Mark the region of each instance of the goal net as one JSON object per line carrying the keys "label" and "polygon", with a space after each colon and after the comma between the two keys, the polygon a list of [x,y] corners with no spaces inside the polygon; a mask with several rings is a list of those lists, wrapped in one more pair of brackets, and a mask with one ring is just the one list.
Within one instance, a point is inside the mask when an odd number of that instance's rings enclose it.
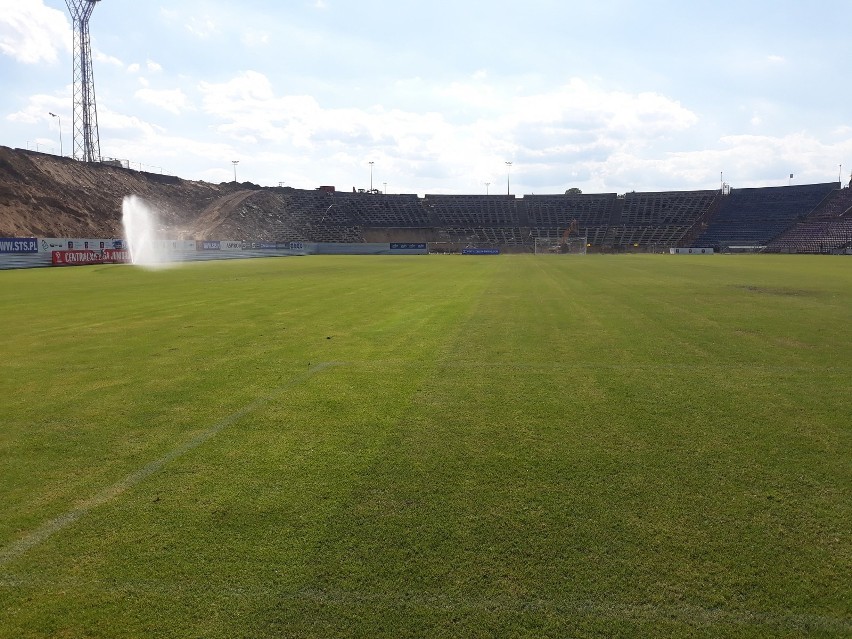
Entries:
{"label": "goal net", "polygon": [[586,254],[587,244],[587,237],[571,237],[562,239],[548,238],[535,238],[535,254],[569,254],[582,255]]}

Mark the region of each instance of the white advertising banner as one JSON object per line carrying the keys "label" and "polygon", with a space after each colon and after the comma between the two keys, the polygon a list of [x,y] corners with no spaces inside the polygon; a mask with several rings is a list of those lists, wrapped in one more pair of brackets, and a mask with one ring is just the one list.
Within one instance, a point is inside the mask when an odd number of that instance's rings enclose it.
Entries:
{"label": "white advertising banner", "polygon": [[670,248],[670,254],[714,254],[714,249],[712,248]]}
{"label": "white advertising banner", "polygon": [[99,250],[116,249],[118,250],[126,248],[126,244],[125,240],[117,238],[38,238],[39,251],[43,253],[52,253],[53,251],[82,250]]}

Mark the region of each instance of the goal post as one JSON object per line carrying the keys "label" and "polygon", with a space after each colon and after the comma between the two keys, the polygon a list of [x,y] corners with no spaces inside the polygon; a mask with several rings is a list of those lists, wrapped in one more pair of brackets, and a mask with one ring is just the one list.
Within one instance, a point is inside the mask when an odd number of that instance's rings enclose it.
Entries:
{"label": "goal post", "polygon": [[572,237],[560,239],[535,237],[535,254],[562,254],[585,255],[587,251],[587,237]]}

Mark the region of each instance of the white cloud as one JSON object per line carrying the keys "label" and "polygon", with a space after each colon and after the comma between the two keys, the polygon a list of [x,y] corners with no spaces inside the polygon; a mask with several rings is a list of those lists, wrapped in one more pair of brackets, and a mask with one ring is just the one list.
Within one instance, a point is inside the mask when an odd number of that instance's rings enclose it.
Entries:
{"label": "white cloud", "polygon": [[116,57],[108,55],[96,49],[93,53],[93,57],[95,61],[100,63],[107,64],[118,67],[124,67],[124,63]]}
{"label": "white cloud", "polygon": [[[103,155],[111,157],[118,157],[129,160],[132,166],[140,162],[149,170],[174,174],[174,167],[168,166],[169,162],[194,164],[207,167],[218,162],[229,167],[224,160],[237,156],[232,147],[223,143],[211,143],[189,137],[171,135],[163,128],[135,116],[128,115],[107,109],[99,110],[100,129],[108,133],[101,135],[101,146]],[[185,171],[177,171],[181,177],[188,177]]]}
{"label": "white cloud", "polygon": [[327,3],[323,0],[314,0],[313,4],[312,5],[314,8],[323,10],[327,8]]}
{"label": "white cloud", "polygon": [[[20,124],[38,124],[52,120],[49,112],[57,113],[61,117],[66,118],[65,109],[71,105],[71,88],[69,84],[64,95],[57,95],[37,94],[30,96],[28,103],[23,109],[6,115],[7,120]],[[68,120],[70,124],[70,113],[67,114]]]}
{"label": "white cloud", "polygon": [[201,39],[207,39],[218,32],[218,27],[214,20],[208,16],[202,17],[193,17],[185,26],[186,30],[188,31],[193,35]]}
{"label": "white cloud", "polygon": [[826,143],[807,133],[795,133],[782,136],[756,135],[728,135],[720,139],[718,148],[706,150],[671,153],[656,159],[622,158],[625,163],[619,165],[619,178],[624,182],[634,181],[641,183],[649,179],[658,179],[662,184],[680,179],[690,184],[711,184],[714,176],[718,186],[719,171],[724,171],[724,180],[735,187],[779,186],[787,184],[789,173],[795,173],[797,183],[829,182],[837,179],[838,163],[825,163],[825,157],[849,157],[852,152],[852,136]]}
{"label": "white cloud", "polygon": [[139,100],[148,104],[158,107],[176,115],[191,108],[190,103],[185,93],[180,89],[175,89],[157,90],[145,87],[136,91],[134,97]]}
{"label": "white cloud", "polygon": [[626,140],[645,141],[688,129],[698,122],[698,116],[684,107],[678,102],[660,94],[649,92],[634,94],[604,90],[594,87],[579,79],[574,78],[567,84],[548,92],[513,99],[510,112],[518,123],[533,123],[547,127],[550,132],[591,132],[620,141]]}
{"label": "white cloud", "polygon": [[[730,135],[708,140],[703,151],[673,151],[691,147],[686,136],[694,133],[699,117],[677,101],[657,93],[609,91],[576,78],[547,91],[514,94],[480,78],[439,87],[418,79],[414,84],[433,101],[422,111],[388,108],[378,104],[362,108],[326,106],[310,95],[280,95],[271,80],[261,72],[247,71],[221,83],[199,83],[201,121],[215,130],[219,138],[215,144],[205,143],[202,132],[182,128],[180,137],[142,118],[99,109],[103,153],[160,165],[170,162],[193,165],[194,176],[226,180],[230,159],[241,158],[246,179],[271,185],[282,181],[306,189],[323,182],[344,188],[368,186],[367,159],[376,161],[374,183],[388,182],[394,192],[483,192],[486,180],[493,191],[506,186],[505,160],[512,160],[512,190],[518,194],[558,192],[575,185],[588,192],[717,187],[720,169],[733,186],[779,185],[791,171],[799,182],[836,180],[838,163],[852,155],[852,126],[838,127],[828,142],[805,132],[786,135]],[[133,112],[142,116],[147,104],[177,115],[195,108],[185,89],[152,89],[141,75]],[[27,106],[7,119],[51,131],[47,112],[69,106],[70,86],[64,95],[33,95]],[[484,101],[492,106],[475,110],[472,118],[463,107]],[[756,125],[762,112],[753,110],[751,124]],[[826,157],[839,159],[823,167]]]}
{"label": "white cloud", "polygon": [[111,134],[106,136],[101,133],[101,140],[102,144],[111,140],[115,137],[116,133],[124,132],[125,135],[140,134],[146,138],[150,139],[164,134],[165,130],[161,127],[150,123],[136,116],[132,116],[117,112],[107,108],[103,107],[98,109],[99,128],[102,132],[107,129]]}
{"label": "white cloud", "polygon": [[[150,73],[160,73],[163,71],[163,67],[158,63],[150,59],[145,61],[145,69]],[[142,65],[138,62],[134,62],[127,65],[127,73],[139,73],[142,69]]]}
{"label": "white cloud", "polygon": [[268,33],[260,31],[247,31],[242,34],[241,39],[243,44],[249,47],[259,47],[268,45],[270,41],[270,36]]}
{"label": "white cloud", "polygon": [[202,82],[200,86],[213,113],[229,112],[233,110],[242,110],[249,104],[255,104],[259,102],[265,102],[275,99],[271,83],[265,75],[254,71],[247,71],[224,83],[218,84]]}
{"label": "white cloud", "polygon": [[[271,83],[265,75],[250,70],[223,84],[201,83],[205,110],[223,121],[222,130],[237,134],[249,133],[258,139],[281,140],[296,136],[309,146],[338,142],[400,140],[410,141],[412,134],[424,139],[446,136],[450,139],[474,136],[480,139],[478,144],[493,148],[507,146],[505,140],[514,140],[512,146],[523,147],[523,137],[532,133],[548,139],[547,148],[575,140],[578,132],[611,138],[614,144],[632,140],[637,143],[687,129],[699,121],[696,115],[675,101],[655,93],[630,94],[596,89],[577,79],[550,92],[523,96],[508,96],[497,88],[481,83],[454,83],[433,92],[442,100],[433,112],[417,113],[383,109],[379,104],[367,110],[322,108],[314,98],[306,96],[276,96]],[[454,105],[475,106],[479,117],[472,123],[453,119],[451,112]],[[445,116],[436,114],[443,104],[449,105]]]}
{"label": "white cloud", "polygon": [[[637,158],[649,144],[694,127],[699,117],[673,99],[651,92],[632,94],[602,90],[576,79],[545,93],[514,95],[484,82],[480,73],[468,83],[458,82],[442,87],[428,87],[420,80],[400,84],[404,92],[414,82],[421,92],[437,98],[430,111],[416,112],[374,106],[364,109],[323,107],[313,96],[278,96],[267,76],[250,70],[222,84],[201,83],[203,110],[221,122],[216,129],[238,145],[289,145],[315,157],[353,167],[361,163],[366,155],[380,159],[385,167],[394,166],[411,179],[466,176],[470,188],[479,189],[479,183],[504,170],[503,160],[517,159],[516,172],[527,177],[560,163],[580,164],[584,175],[593,167],[623,155]],[[472,122],[468,113],[477,113]]]}
{"label": "white cloud", "polygon": [[166,22],[170,24],[174,24],[179,20],[180,14],[177,10],[172,9],[164,7],[161,7],[159,12],[162,19]]}
{"label": "white cloud", "polygon": [[777,55],[771,55],[767,56],[767,61],[773,64],[781,64],[785,62],[786,62],[786,60],[783,56]]}
{"label": "white cloud", "polygon": [[72,31],[68,20],[63,12],[44,5],[43,0],[32,0],[25,2],[18,0],[0,0],[0,52],[24,63],[31,64],[42,62],[56,62],[59,51],[70,51],[72,43]]}

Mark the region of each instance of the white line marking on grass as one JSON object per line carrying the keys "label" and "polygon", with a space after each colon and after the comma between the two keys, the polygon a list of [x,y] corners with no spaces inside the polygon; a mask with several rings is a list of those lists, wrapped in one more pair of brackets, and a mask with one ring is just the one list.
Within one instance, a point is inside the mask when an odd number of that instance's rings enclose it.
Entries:
{"label": "white line marking on grass", "polygon": [[43,542],[55,533],[76,521],[91,510],[100,506],[114,499],[149,476],[157,472],[167,464],[205,443],[224,429],[278,396],[285,391],[306,381],[316,374],[330,367],[340,365],[340,362],[325,362],[313,366],[305,372],[297,376],[271,393],[258,399],[226,417],[192,439],[179,446],[160,458],[151,462],[112,485],[104,489],[75,508],[46,522],[36,529],[17,541],[0,550],[0,567],[4,566]]}

